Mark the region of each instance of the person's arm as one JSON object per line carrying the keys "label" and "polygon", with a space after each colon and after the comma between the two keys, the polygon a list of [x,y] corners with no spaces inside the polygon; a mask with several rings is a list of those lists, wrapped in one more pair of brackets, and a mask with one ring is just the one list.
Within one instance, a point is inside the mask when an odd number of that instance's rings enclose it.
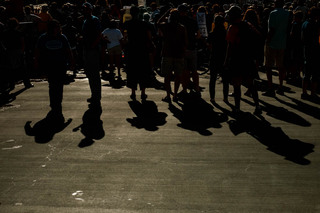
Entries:
{"label": "person's arm", "polygon": [[273,16],[274,15],[270,14],[268,22],[268,30],[266,38],[266,42],[269,43],[273,37],[275,33],[274,23],[273,23],[274,21]]}
{"label": "person's arm", "polygon": [[269,28],[267,35],[266,40],[267,43],[271,43],[270,42],[273,37],[275,33],[275,29],[273,28]]}
{"label": "person's arm", "polygon": [[226,54],[224,63],[224,67],[227,68],[228,68],[229,64],[229,60],[232,54],[237,37],[237,29],[232,25],[230,25],[229,29],[228,29],[226,37],[227,45]]}
{"label": "person's arm", "polygon": [[40,51],[40,47],[39,46],[41,37],[40,37],[37,42],[34,53],[34,69],[37,70],[39,69]]}
{"label": "person's arm", "polygon": [[166,20],[171,10],[171,7],[170,9],[166,11],[167,12],[163,14],[159,19],[156,24],[156,25],[158,29],[158,25],[159,27],[161,23],[166,22],[165,20]]}

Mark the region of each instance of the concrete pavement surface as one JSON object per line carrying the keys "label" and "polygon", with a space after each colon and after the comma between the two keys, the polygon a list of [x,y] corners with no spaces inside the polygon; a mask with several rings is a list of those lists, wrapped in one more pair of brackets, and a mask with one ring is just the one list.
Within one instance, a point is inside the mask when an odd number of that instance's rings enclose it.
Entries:
{"label": "concrete pavement surface", "polygon": [[[86,100],[91,95],[87,79],[80,76],[64,87],[63,112],[65,119],[65,125],[58,128],[48,125],[44,120],[49,110],[48,85],[46,81],[33,82],[35,86],[26,91],[21,83],[11,94],[16,98],[0,108],[0,213],[29,212],[43,213],[48,212],[95,213],[170,212],[320,212],[320,104],[300,99],[301,87],[287,84],[285,94],[270,97],[259,95],[263,112],[259,115],[254,115],[253,99],[243,95],[241,103],[242,114],[234,115],[231,106],[222,101],[222,84],[218,80],[216,104],[214,107],[209,101],[209,74],[201,73],[200,84],[203,88],[202,99],[169,104],[161,101],[166,92],[159,88],[147,89],[148,98],[146,103],[142,103],[138,94],[138,102],[129,101],[130,90],[122,85],[110,85],[109,81],[103,81],[101,111],[90,109]],[[265,74],[261,73],[260,89],[265,85]],[[157,76],[158,81],[163,83],[163,78]],[[276,75],[273,82],[278,83]],[[233,97],[228,100],[233,104]]]}

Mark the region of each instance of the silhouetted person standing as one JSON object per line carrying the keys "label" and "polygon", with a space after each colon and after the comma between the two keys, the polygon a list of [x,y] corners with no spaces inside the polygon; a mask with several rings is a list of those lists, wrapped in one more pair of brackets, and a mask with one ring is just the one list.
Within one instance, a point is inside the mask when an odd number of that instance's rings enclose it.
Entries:
{"label": "silhouetted person standing", "polygon": [[223,101],[228,102],[229,81],[226,72],[223,67],[226,53],[227,46],[226,35],[227,32],[224,25],[225,19],[221,15],[217,15],[214,19],[214,28],[212,32],[210,32],[207,41],[210,51],[210,81],[209,86],[210,100],[213,104],[215,101],[215,97],[216,91],[215,91],[217,76],[219,73],[222,77],[223,87]]}
{"label": "silhouetted person standing", "polygon": [[284,4],[284,0],[275,0],[275,9],[270,14],[268,22],[268,31],[266,45],[266,68],[268,83],[269,90],[264,95],[270,96],[274,96],[275,94],[272,83],[272,68],[275,64],[279,72],[279,87],[277,91],[278,94],[283,94],[283,82],[286,74],[284,64],[284,56],[285,52],[288,33],[287,29],[289,24],[289,12],[283,8]]}
{"label": "silhouetted person standing", "polygon": [[63,123],[64,119],[62,111],[63,87],[67,69],[69,64],[73,70],[73,59],[71,49],[69,43],[67,39],[61,32],[61,28],[60,24],[57,20],[53,20],[48,22],[48,28],[47,33],[42,34],[39,38],[36,46],[35,55],[35,62],[36,67],[40,67],[48,75],[49,91],[50,103],[51,111],[48,115],[56,121]]}
{"label": "silhouetted person standing", "polygon": [[319,33],[320,27],[319,29],[320,15],[320,8],[312,7],[309,12],[309,19],[303,23],[302,28],[302,38],[304,50],[304,73],[302,83],[302,92],[301,99],[307,99],[308,97],[307,89],[311,80],[311,98],[319,102],[319,97],[316,93],[318,84],[320,77],[320,46],[319,42],[320,38]]}
{"label": "silhouetted person standing", "polygon": [[144,100],[148,97],[145,93],[145,90],[148,85],[151,73],[150,63],[149,58],[149,52],[153,45],[152,40],[151,31],[150,31],[147,23],[138,19],[139,15],[139,7],[133,6],[130,10],[130,12],[132,19],[124,23],[124,33],[127,38],[127,42],[128,42],[126,46],[127,50],[127,87],[131,88],[131,99],[136,100],[136,95],[137,85],[139,85],[141,92],[141,99]]}
{"label": "silhouetted person standing", "polygon": [[232,6],[228,12],[229,16],[230,26],[227,32],[226,39],[228,43],[225,64],[228,68],[230,73],[232,84],[234,88],[234,95],[235,105],[234,112],[238,113],[240,111],[241,89],[241,84],[246,83],[248,87],[252,93],[252,97],[254,101],[256,107],[255,111],[256,115],[261,113],[261,109],[259,105],[259,102],[257,90],[255,87],[254,80],[256,72],[255,57],[255,48],[257,44],[253,42],[255,34],[254,27],[246,22],[241,20],[241,8],[237,6]]}
{"label": "silhouetted person standing", "polygon": [[[162,52],[161,71],[164,76],[164,83],[166,91],[166,96],[162,100],[166,102],[171,102],[171,92],[172,94],[171,85],[171,80],[174,74],[174,82],[173,101],[178,101],[177,95],[182,78],[183,73],[185,66],[185,54],[187,46],[187,34],[186,29],[183,25],[178,22],[179,18],[179,12],[175,9],[170,9],[160,18],[158,22],[159,28],[159,33],[162,38],[163,42],[162,47]],[[167,22],[163,22],[167,15],[169,15]]]}
{"label": "silhouetted person standing", "polygon": [[101,36],[101,28],[100,21],[97,17],[92,15],[93,6],[87,2],[83,4],[83,11],[85,19],[82,29],[83,43],[84,47],[83,51],[84,57],[84,69],[86,74],[88,78],[91,91],[91,97],[87,101],[94,104],[100,104],[101,96],[101,87],[100,66],[100,62],[101,48],[100,44]]}
{"label": "silhouetted person standing", "polygon": [[196,93],[196,97],[201,97],[201,94],[199,84],[199,75],[197,71],[197,59],[198,61],[197,52],[197,40],[201,39],[201,34],[196,21],[188,15],[188,8],[183,4],[178,6],[179,16],[179,21],[186,29],[188,42],[187,43],[187,47],[185,53],[185,69],[182,78],[183,94],[187,94],[187,88],[190,82],[190,75],[193,81],[193,86]]}
{"label": "silhouetted person standing", "polygon": [[22,77],[25,87],[28,88],[33,87],[27,75],[24,63],[25,45],[25,40],[22,32],[17,29],[19,24],[18,20],[15,18],[10,18],[7,22],[7,29],[2,33],[1,38],[4,49],[5,47],[5,52],[6,56],[5,61],[8,71],[8,77],[10,85],[11,90],[15,88],[15,84],[18,77]]}

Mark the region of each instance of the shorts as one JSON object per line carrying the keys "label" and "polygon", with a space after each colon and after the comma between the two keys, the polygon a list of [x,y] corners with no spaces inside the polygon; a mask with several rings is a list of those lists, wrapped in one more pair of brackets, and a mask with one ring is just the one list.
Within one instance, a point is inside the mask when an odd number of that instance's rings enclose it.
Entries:
{"label": "shorts", "polygon": [[184,58],[178,58],[164,57],[162,58],[161,67],[161,71],[164,76],[166,76],[172,73],[173,71],[175,75],[180,75],[183,73],[185,65],[185,61]]}
{"label": "shorts", "polygon": [[108,50],[108,54],[111,55],[121,55],[122,53],[122,49],[120,45],[118,45],[113,47],[109,49]]}
{"label": "shorts", "polygon": [[283,49],[274,49],[270,47],[267,44],[266,49],[266,59],[265,66],[268,67],[273,67],[275,64],[278,69],[284,68],[284,60],[285,50]]}
{"label": "shorts", "polygon": [[192,72],[197,71],[197,50],[186,50],[185,57],[185,70],[191,71]]}

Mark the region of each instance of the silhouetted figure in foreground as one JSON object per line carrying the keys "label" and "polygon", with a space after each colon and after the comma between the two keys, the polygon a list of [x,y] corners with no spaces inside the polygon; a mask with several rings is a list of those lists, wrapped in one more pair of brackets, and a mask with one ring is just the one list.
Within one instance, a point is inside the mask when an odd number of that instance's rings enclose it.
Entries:
{"label": "silhouetted figure in foreground", "polygon": [[61,26],[57,20],[53,20],[48,23],[48,29],[47,33],[41,35],[38,40],[36,50],[35,66],[40,68],[44,72],[48,75],[49,91],[50,103],[51,111],[50,116],[63,124],[64,118],[62,112],[62,108],[63,90],[64,82],[68,65],[71,65],[71,69],[73,69],[73,59],[70,46],[68,41],[66,37],[61,33]]}
{"label": "silhouetted figure in foreground", "polygon": [[148,86],[150,78],[151,70],[149,58],[149,52],[152,46],[152,39],[151,32],[146,22],[139,20],[139,7],[134,6],[130,9],[130,13],[133,19],[125,22],[124,27],[124,33],[127,38],[127,46],[126,44],[127,52],[127,85],[131,90],[131,94],[130,98],[133,100],[136,100],[136,95],[137,85],[139,85],[141,92],[141,99],[146,100],[147,96],[145,90]]}
{"label": "silhouetted figure in foreground", "polygon": [[84,21],[82,29],[83,40],[84,50],[83,48],[84,62],[84,69],[89,81],[89,85],[91,90],[91,97],[87,101],[91,103],[99,104],[101,99],[101,87],[100,66],[101,48],[100,44],[101,36],[101,26],[100,21],[97,17],[92,15],[93,6],[87,2],[83,4],[83,9],[85,21]]}

